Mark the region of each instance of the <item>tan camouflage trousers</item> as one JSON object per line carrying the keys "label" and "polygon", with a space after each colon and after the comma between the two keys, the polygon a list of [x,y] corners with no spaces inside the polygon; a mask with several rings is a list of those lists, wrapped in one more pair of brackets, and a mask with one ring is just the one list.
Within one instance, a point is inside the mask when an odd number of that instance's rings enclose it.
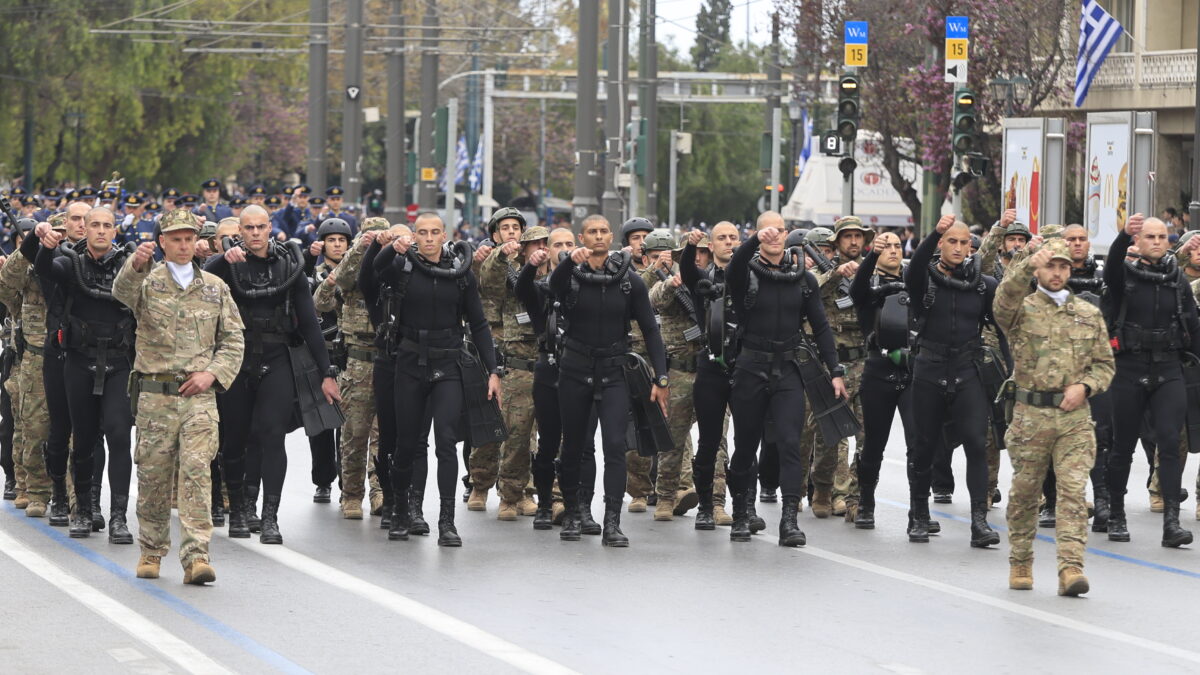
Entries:
{"label": "tan camouflage trousers", "polygon": [[[498,491],[502,500],[514,504],[522,499],[531,480],[531,437],[534,427],[533,392],[533,373],[525,370],[514,369],[506,373],[503,384],[503,413],[509,436],[500,447],[498,474]],[[480,450],[473,450],[471,458],[472,467],[475,463],[475,454]]]}
{"label": "tan camouflage trousers", "polygon": [[1032,544],[1035,537],[1043,481],[1052,462],[1057,482],[1056,529],[1057,562],[1059,572],[1068,566],[1082,567],[1087,538],[1088,514],[1086,504],[1086,487],[1096,456],[1094,429],[1089,407],[1085,405],[1069,414],[1055,408],[1041,408],[1017,403],[1005,438],[1014,473],[1007,508],[1007,521],[1011,564],[1029,564],[1033,562]]}
{"label": "tan camouflage trousers", "polygon": [[[859,488],[857,480],[857,463],[864,440],[864,434],[860,431],[855,437],[855,452],[853,458],[849,458],[849,439],[843,439],[837,443],[836,448],[828,446],[821,438],[811,410],[809,410],[802,440],[802,448],[812,448],[811,471],[812,484],[816,487],[831,487],[833,498],[842,497],[849,504],[857,504],[859,497]],[[845,382],[851,408],[860,422],[863,418],[859,389],[861,385],[865,361],[858,361],[845,364]]]}
{"label": "tan camouflage trousers", "polygon": [[693,486],[692,466],[694,451],[691,436],[691,430],[695,420],[695,410],[693,400],[693,389],[695,374],[674,370],[670,374],[667,423],[674,450],[659,454],[656,491],[659,498],[674,499],[678,490],[686,490]]}
{"label": "tan camouflage trousers", "polygon": [[372,362],[349,357],[346,370],[338,377],[342,396],[341,406],[345,419],[341,429],[340,444],[341,466],[341,484],[342,502],[362,502],[363,496],[371,445],[377,445],[377,430],[375,426],[375,402],[373,388],[373,374],[374,366]]}
{"label": "tan camouflage trousers", "polygon": [[13,452],[14,474],[17,494],[25,494],[31,501],[50,502],[51,484],[47,471],[43,448],[43,444],[49,434],[50,421],[42,377],[43,357],[26,349],[15,371],[4,385],[10,395],[14,420]]}
{"label": "tan camouflage trousers", "polygon": [[[142,392],[138,397],[137,440],[134,461],[137,466],[138,498],[137,502],[138,538],[143,554],[165,556],[170,546],[170,516],[172,487],[176,490],[182,540],[179,553],[184,569],[194,560],[208,560],[208,549],[212,534],[211,505],[212,496],[210,463],[218,451],[218,415],[215,394],[211,389],[203,394],[191,397]],[[173,485],[173,475],[178,461],[177,483]]]}
{"label": "tan camouflage trousers", "polygon": [[469,470],[472,486],[478,490],[489,490],[498,483],[499,466],[501,443],[490,443],[483,446],[471,448],[469,460]]}

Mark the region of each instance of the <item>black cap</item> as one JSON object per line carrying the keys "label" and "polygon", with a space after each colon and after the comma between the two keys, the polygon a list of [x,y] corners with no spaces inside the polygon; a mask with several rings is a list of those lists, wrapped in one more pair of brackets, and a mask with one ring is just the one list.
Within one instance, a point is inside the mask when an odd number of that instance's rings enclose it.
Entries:
{"label": "black cap", "polygon": [[282,189],[282,194],[290,197],[295,189],[293,186],[284,186]]}
{"label": "black cap", "polygon": [[181,194],[177,188],[172,187],[167,189],[160,195],[163,200],[170,199],[175,199],[180,198]]}
{"label": "black cap", "polygon": [[327,188],[325,192],[326,196],[331,197],[336,196],[340,197],[345,194],[343,189],[339,186],[332,186]]}
{"label": "black cap", "polygon": [[270,195],[265,201],[265,205],[274,207],[282,205],[282,200],[280,196],[276,195]]}
{"label": "black cap", "polygon": [[144,190],[138,190],[132,193],[144,202],[148,201],[150,197],[149,193]]}
{"label": "black cap", "polygon": [[136,194],[131,194],[126,197],[122,202],[123,205],[128,206],[141,206],[146,202]]}
{"label": "black cap", "polygon": [[215,178],[210,178],[202,183],[201,186],[202,189],[220,189],[221,185],[219,180]]}
{"label": "black cap", "polygon": [[49,199],[54,199],[56,200],[62,197],[63,195],[62,191],[56,188],[50,188],[42,192],[43,196]]}
{"label": "black cap", "polygon": [[71,189],[66,195],[67,200],[72,201],[79,199],[79,191],[76,189]]}
{"label": "black cap", "polygon": [[86,186],[78,191],[78,198],[89,198],[96,197],[98,193],[95,189],[89,186]]}
{"label": "black cap", "polygon": [[265,196],[267,193],[265,187],[261,185],[255,185],[250,188],[247,193],[247,197],[260,196]]}
{"label": "black cap", "polygon": [[321,206],[325,204],[325,199],[321,197],[314,197],[309,200],[309,204],[313,206]]}
{"label": "black cap", "polygon": [[293,188],[293,192],[298,191],[302,194],[306,195],[311,194],[312,191],[309,185],[303,184],[298,184]]}
{"label": "black cap", "polygon": [[235,198],[230,200],[229,205],[232,208],[238,208],[246,206],[247,202],[245,198]]}
{"label": "black cap", "polygon": [[25,206],[32,206],[38,204],[38,200],[34,196],[30,195],[25,195],[20,197],[20,203]]}
{"label": "black cap", "polygon": [[178,198],[177,202],[181,203],[187,206],[191,206],[195,205],[199,203],[199,198],[195,195],[189,194],[185,194]]}
{"label": "black cap", "polygon": [[19,186],[11,189],[10,194],[11,197],[19,197],[24,196],[28,194],[28,191],[24,188]]}
{"label": "black cap", "polygon": [[149,212],[153,212],[158,211],[162,209],[162,206],[159,202],[152,201],[147,204],[146,210]]}

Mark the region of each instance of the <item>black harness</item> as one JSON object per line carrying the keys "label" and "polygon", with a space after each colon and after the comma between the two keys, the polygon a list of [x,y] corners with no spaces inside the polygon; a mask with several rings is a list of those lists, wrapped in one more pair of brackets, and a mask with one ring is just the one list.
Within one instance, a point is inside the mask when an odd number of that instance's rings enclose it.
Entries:
{"label": "black harness", "polygon": [[86,241],[60,245],[59,250],[71,263],[75,288],[89,298],[116,304],[120,309],[120,317],[117,321],[81,320],[72,313],[74,294],[68,293],[62,318],[62,329],[59,342],[64,347],[84,354],[93,362],[87,367],[93,374],[93,395],[103,395],[106,375],[115,369],[108,363],[110,350],[115,350],[127,357],[134,346],[136,321],[131,311],[116,301],[112,294],[112,286],[118,271],[134,248],[132,244],[113,248],[97,261],[86,254]]}
{"label": "black harness", "polygon": [[[1125,290],[1115,316],[1111,324],[1110,335],[1115,341],[1115,353],[1132,353],[1147,352],[1153,355],[1168,355],[1172,358],[1189,344],[1190,338],[1184,319],[1184,295],[1190,288],[1174,255],[1167,255],[1157,263],[1125,261]],[[1136,288],[1138,283],[1166,286],[1175,290],[1175,320],[1170,327],[1161,329],[1149,329],[1126,321],[1129,297]]]}

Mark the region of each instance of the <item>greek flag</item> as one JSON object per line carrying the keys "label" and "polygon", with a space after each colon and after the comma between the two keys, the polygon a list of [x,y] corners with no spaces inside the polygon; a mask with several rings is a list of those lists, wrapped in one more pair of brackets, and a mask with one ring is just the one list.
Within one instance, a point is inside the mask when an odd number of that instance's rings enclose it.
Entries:
{"label": "greek flag", "polygon": [[475,192],[479,192],[482,184],[483,162],[483,139],[481,135],[478,140],[474,158],[468,180],[470,189]]}
{"label": "greek flag", "polygon": [[1090,85],[1110,50],[1120,37],[1123,29],[1120,23],[1103,9],[1095,0],[1082,0],[1082,9],[1074,95],[1074,106],[1080,107],[1086,98]]}
{"label": "greek flag", "polygon": [[802,113],[801,122],[804,136],[799,155],[796,164],[796,171],[795,178],[802,176],[804,169],[812,154],[813,132],[813,124],[812,119],[808,117],[807,108]]}
{"label": "greek flag", "polygon": [[[455,164],[453,176],[453,181],[455,185],[462,184],[466,176],[466,172],[470,165],[470,159],[466,147],[466,141],[464,136],[460,136],[457,142]],[[448,191],[446,177],[450,174],[448,167],[442,174],[439,184],[442,191]]]}

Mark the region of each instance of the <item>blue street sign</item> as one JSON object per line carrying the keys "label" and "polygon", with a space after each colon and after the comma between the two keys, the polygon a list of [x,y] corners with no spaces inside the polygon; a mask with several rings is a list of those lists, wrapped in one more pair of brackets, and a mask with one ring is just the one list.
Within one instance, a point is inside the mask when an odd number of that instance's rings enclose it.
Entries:
{"label": "blue street sign", "polygon": [[[969,21],[968,17],[962,16],[948,16],[945,21],[945,39],[968,39],[968,31]],[[847,35],[849,30],[849,24],[847,24]]]}
{"label": "blue street sign", "polygon": [[868,22],[864,21],[846,21],[844,30],[845,38],[845,44],[868,44]]}

